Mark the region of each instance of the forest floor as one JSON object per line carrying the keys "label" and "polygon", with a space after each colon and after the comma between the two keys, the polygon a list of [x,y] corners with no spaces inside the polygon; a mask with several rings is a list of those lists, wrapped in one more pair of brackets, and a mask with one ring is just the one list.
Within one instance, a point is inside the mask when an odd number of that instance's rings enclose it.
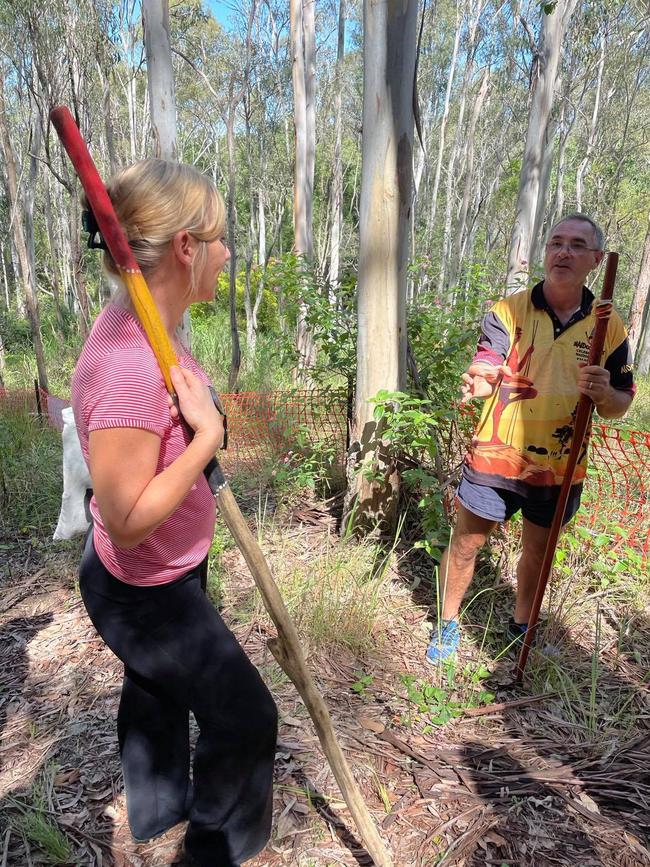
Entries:
{"label": "forest floor", "polygon": [[[421,561],[392,551],[381,570],[364,547],[342,566],[333,521],[322,506],[312,502],[262,520],[263,544],[274,570],[297,587],[304,575],[358,568],[369,570],[369,632],[347,643],[328,644],[324,603],[298,619],[308,645],[310,668],[330,708],[339,739],[397,867],[435,865],[581,865],[650,865],[650,621],[647,608],[619,606],[611,593],[566,595],[540,643],[550,648],[532,655],[524,688],[513,687],[514,657],[503,653],[503,631],[514,594],[509,561],[482,578],[482,592],[465,617],[466,637],[456,668],[440,672],[424,662],[431,611],[430,569]],[[157,867],[182,863],[182,825],[147,845],[133,842],[126,820],[115,725],[122,668],[95,633],[84,612],[75,581],[80,544],[0,538],[0,867],[52,864]],[[272,840],[250,867],[370,865],[301,701],[265,646],[272,631],[238,549],[223,544],[213,562],[223,615],[269,685],[280,711]],[[339,591],[337,623],[360,595],[358,583],[355,600]]]}

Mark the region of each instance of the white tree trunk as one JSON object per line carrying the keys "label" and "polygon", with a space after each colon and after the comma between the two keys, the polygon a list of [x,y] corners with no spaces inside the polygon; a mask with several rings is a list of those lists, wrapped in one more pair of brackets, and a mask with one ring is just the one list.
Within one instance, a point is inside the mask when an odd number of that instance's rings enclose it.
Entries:
{"label": "white tree trunk", "polygon": [[604,31],[600,33],[599,55],[594,103],[588,135],[586,152],[578,167],[576,175],[576,204],[578,213],[582,211],[583,203],[583,188],[584,178],[590,162],[597,138],[597,125],[600,103],[606,47],[606,36]]}
{"label": "white tree trunk", "polygon": [[488,91],[490,74],[489,69],[483,72],[479,89],[475,99],[466,136],[465,182],[456,232],[456,242],[454,246],[454,254],[450,263],[449,284],[454,285],[462,271],[463,254],[466,246],[467,228],[467,217],[471,195],[475,185],[474,170],[475,136],[477,123],[482,111]]}
{"label": "white tree trunk", "polygon": [[345,0],[339,0],[338,36],[337,55],[335,74],[335,138],[333,160],[331,194],[331,228],[329,274],[330,298],[332,304],[336,305],[338,296],[340,261],[340,251],[342,226],[343,183],[342,150],[342,66],[344,56],[345,24]]}
{"label": "white tree trunk", "polygon": [[[650,288],[650,212],[648,218],[648,228],[646,233],[643,252],[635,290],[631,304],[628,319],[628,337],[633,357],[636,357],[643,329],[644,319],[644,311],[648,305],[648,300]],[[648,329],[647,316],[644,328]]]}
{"label": "white tree trunk", "polygon": [[445,140],[445,133],[449,115],[451,94],[457,61],[461,29],[461,0],[457,0],[456,9],[456,25],[453,49],[448,75],[444,104],[439,133],[438,146],[438,154],[435,173],[431,195],[431,207],[429,215],[429,226],[428,237],[431,238],[434,232],[437,207],[437,202]]}
{"label": "white tree trunk", "polygon": [[[358,323],[356,395],[349,456],[350,477],[346,509],[360,526],[392,525],[397,514],[398,474],[383,448],[381,432],[374,420],[372,399],[380,389],[401,390],[405,387],[406,365],[406,322],[405,301],[409,234],[412,202],[413,90],[415,64],[417,0],[406,0],[402,4],[364,0],[364,61],[363,152],[360,215],[360,241],[358,283]],[[369,481],[362,472],[351,472],[369,461],[376,467],[375,481]]]}
{"label": "white tree trunk", "polygon": [[155,141],[154,156],[167,160],[177,160],[176,130],[176,105],[170,37],[169,7],[168,0],[142,0],[142,11],[147,68],[150,114]]}
{"label": "white tree trunk", "polygon": [[[291,17],[292,75],[294,98],[295,146],[294,190],[294,249],[297,255],[305,261],[309,268],[313,262],[313,197],[315,150],[315,43],[314,0],[291,0],[290,7]],[[315,349],[313,339],[306,322],[307,309],[303,301],[299,305],[296,341],[299,360],[299,371],[312,367],[315,359]]]}
{"label": "white tree trunk", "polygon": [[537,68],[528,120],[528,126],[520,177],[514,224],[510,242],[506,283],[507,295],[521,288],[528,280],[532,235],[537,206],[546,139],[545,135],[552,109],[563,37],[577,0],[559,0],[551,14],[542,13],[543,19],[539,43]]}
{"label": "white tree trunk", "polygon": [[13,147],[9,133],[4,93],[5,70],[0,64],[0,151],[3,157],[11,217],[13,239],[19,263],[24,292],[26,309],[30,326],[38,374],[39,385],[44,389],[48,389],[48,382],[40,326],[40,315],[35,275],[29,253],[25,235],[25,216],[18,184],[18,176]]}

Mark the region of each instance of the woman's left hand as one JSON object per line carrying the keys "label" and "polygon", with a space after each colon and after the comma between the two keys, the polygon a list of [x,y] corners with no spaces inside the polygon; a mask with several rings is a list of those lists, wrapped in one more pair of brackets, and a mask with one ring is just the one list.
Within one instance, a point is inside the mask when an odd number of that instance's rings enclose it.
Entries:
{"label": "woman's left hand", "polygon": [[579,370],[577,383],[579,391],[587,396],[597,405],[605,400],[610,391],[610,374],[608,370],[600,366],[594,365],[582,365]]}

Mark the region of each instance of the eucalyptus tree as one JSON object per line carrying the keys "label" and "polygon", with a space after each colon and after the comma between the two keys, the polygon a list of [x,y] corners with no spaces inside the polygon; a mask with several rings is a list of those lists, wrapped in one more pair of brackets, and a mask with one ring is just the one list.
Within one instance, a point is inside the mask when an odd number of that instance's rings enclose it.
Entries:
{"label": "eucalyptus tree", "polygon": [[417,1],[407,0],[401,4],[364,0],[364,66],[362,166],[357,317],[358,326],[356,391],[348,460],[349,480],[346,508],[348,516],[358,526],[393,526],[396,519],[399,484],[398,473],[382,441],[382,426],[375,420],[373,399],[380,390],[400,391],[406,384],[406,283],[412,196],[413,134],[414,130],[413,97],[416,51]]}
{"label": "eucalyptus tree", "polygon": [[[35,354],[39,386],[44,389],[48,389],[48,380],[41,332],[39,303],[37,291],[33,251],[29,249],[25,230],[26,218],[26,211],[19,185],[19,172],[16,159],[16,151],[9,128],[7,105],[5,95],[5,84],[9,77],[7,68],[4,63],[0,63],[0,149],[3,159],[11,218],[13,241],[18,259],[27,315],[30,326],[32,342]],[[28,206],[33,208],[33,198]]]}
{"label": "eucalyptus tree", "polygon": [[[628,337],[633,357],[641,358],[641,351],[643,331],[649,331],[648,318],[650,291],[650,213],[648,213],[648,224],[644,241],[639,270],[634,293],[628,316]],[[647,364],[645,372],[647,373]]]}
{"label": "eucalyptus tree", "polygon": [[154,155],[166,160],[175,160],[177,156],[176,133],[176,104],[172,57],[170,39],[169,6],[168,0],[142,0],[142,12],[151,121],[154,139]]}
{"label": "eucalyptus tree", "polygon": [[560,0],[548,11],[543,10],[532,84],[532,92],[526,139],[521,169],[514,224],[510,241],[506,281],[508,294],[517,291],[528,278],[530,255],[544,156],[549,145],[547,134],[553,103],[564,34],[576,4],[577,0]]}
{"label": "eucalyptus tree", "polygon": [[[315,0],[290,0],[291,20],[292,74],[294,101],[295,148],[294,167],[294,249],[305,271],[313,266],[313,193],[314,189],[315,141]],[[299,372],[314,365],[315,350],[314,342],[306,321],[307,310],[305,301],[301,299],[298,306],[296,342]]]}

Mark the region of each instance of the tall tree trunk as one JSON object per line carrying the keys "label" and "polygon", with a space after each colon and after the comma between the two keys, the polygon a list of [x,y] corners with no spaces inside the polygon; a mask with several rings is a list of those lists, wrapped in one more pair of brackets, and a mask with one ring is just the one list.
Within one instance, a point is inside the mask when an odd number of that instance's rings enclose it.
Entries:
{"label": "tall tree trunk", "polygon": [[25,237],[25,216],[18,184],[18,178],[14,153],[7,124],[7,115],[5,106],[4,85],[5,80],[4,69],[0,64],[0,146],[3,156],[12,222],[13,238],[19,263],[24,290],[26,308],[31,331],[40,388],[48,389],[48,382],[40,326],[40,315],[35,277]]}
{"label": "tall tree trunk", "polygon": [[[169,5],[168,0],[142,0],[142,11],[146,58],[150,116],[154,139],[154,156],[170,161],[177,161],[177,132],[176,109],[174,80],[170,36]],[[185,310],[177,335],[186,346],[191,346],[191,323],[189,311]]]}
{"label": "tall tree trunk", "polygon": [[[417,1],[406,0],[402,4],[364,0],[364,65],[363,140],[358,287],[358,327],[356,395],[348,460],[349,478],[346,512],[360,529],[374,526],[393,527],[396,519],[399,484],[398,473],[382,441],[381,425],[374,421],[372,398],[383,388],[392,391],[404,389],[406,372],[406,282],[412,197],[413,155],[413,92],[415,68]],[[362,471],[361,467],[373,467],[372,480]]]}
{"label": "tall tree trunk", "polygon": [[47,231],[46,235],[51,265],[52,278],[51,282],[57,327],[61,335],[65,334],[65,329],[61,305],[61,292],[59,262],[62,256],[58,243],[58,233],[55,227],[52,208],[51,195],[51,177],[49,171],[45,178],[45,218]]}
{"label": "tall tree trunk", "polygon": [[465,182],[456,232],[456,241],[454,247],[454,253],[450,262],[449,285],[454,285],[462,272],[463,253],[466,247],[467,229],[467,217],[471,195],[475,185],[474,170],[475,138],[476,126],[488,92],[490,74],[488,69],[483,72],[481,79],[481,83],[474,103],[466,137]]}
{"label": "tall tree trunk", "polygon": [[[637,356],[644,322],[644,311],[648,306],[648,302],[650,286],[650,212],[648,218],[648,226],[645,238],[644,247],[638,276],[628,318],[628,338],[633,358]],[[647,315],[644,328],[648,329]]]}
{"label": "tall tree trunk", "polygon": [[537,261],[542,244],[542,232],[547,205],[554,152],[553,144],[556,135],[557,125],[550,119],[545,132],[545,138],[540,175],[540,181],[530,246],[530,262],[533,266]]}
{"label": "tall tree trunk", "polygon": [[338,34],[337,57],[335,75],[335,97],[334,101],[335,119],[335,135],[332,173],[331,196],[331,231],[329,274],[330,296],[332,304],[337,304],[340,270],[340,252],[342,225],[343,184],[342,149],[342,69],[345,47],[345,13],[346,7],[345,0],[339,0]]}
{"label": "tall tree trunk", "polygon": [[235,81],[231,75],[229,87],[229,99],[228,112],[226,120],[226,132],[228,163],[227,220],[228,244],[230,252],[229,294],[231,344],[231,362],[228,380],[229,393],[235,391],[241,365],[241,349],[237,322],[236,297],[237,257],[236,232],[236,162],[234,128],[236,117],[236,110],[238,98],[235,93]]}
{"label": "tall tree trunk", "polygon": [[147,68],[150,113],[155,142],[154,155],[166,160],[177,160],[176,130],[176,105],[170,37],[169,7],[168,0],[142,0],[142,11]]}
{"label": "tall tree trunk", "polygon": [[576,204],[578,213],[582,211],[583,203],[583,182],[595,145],[597,134],[597,125],[600,103],[606,46],[606,36],[604,31],[600,33],[599,55],[594,103],[588,134],[586,151],[580,163],[576,173]]}
{"label": "tall tree trunk", "polygon": [[[291,14],[292,72],[294,99],[295,143],[294,194],[294,251],[310,270],[313,264],[313,196],[315,153],[315,43],[314,0],[291,0],[290,7]],[[299,362],[298,373],[313,366],[315,358],[315,349],[313,339],[306,322],[307,307],[302,298],[299,303],[296,340]],[[310,279],[306,274],[303,280]]]}
{"label": "tall tree trunk", "polygon": [[506,283],[507,295],[521,288],[528,280],[532,234],[537,205],[546,139],[545,135],[552,109],[563,37],[577,0],[559,0],[551,14],[542,13],[543,17],[526,139],[520,177],[514,224],[510,242]]}
{"label": "tall tree trunk", "polygon": [[[647,376],[650,372],[650,310],[646,309],[646,313],[644,325],[639,343],[637,349],[637,371],[640,376]],[[650,307],[650,302],[646,302],[646,308]]]}
{"label": "tall tree trunk", "polygon": [[438,146],[438,154],[435,173],[431,195],[431,206],[429,214],[427,238],[430,243],[435,227],[438,194],[444,150],[446,128],[449,115],[451,94],[457,61],[461,30],[461,0],[457,0],[456,7],[456,24],[454,42],[448,74],[445,98],[439,133]]}

